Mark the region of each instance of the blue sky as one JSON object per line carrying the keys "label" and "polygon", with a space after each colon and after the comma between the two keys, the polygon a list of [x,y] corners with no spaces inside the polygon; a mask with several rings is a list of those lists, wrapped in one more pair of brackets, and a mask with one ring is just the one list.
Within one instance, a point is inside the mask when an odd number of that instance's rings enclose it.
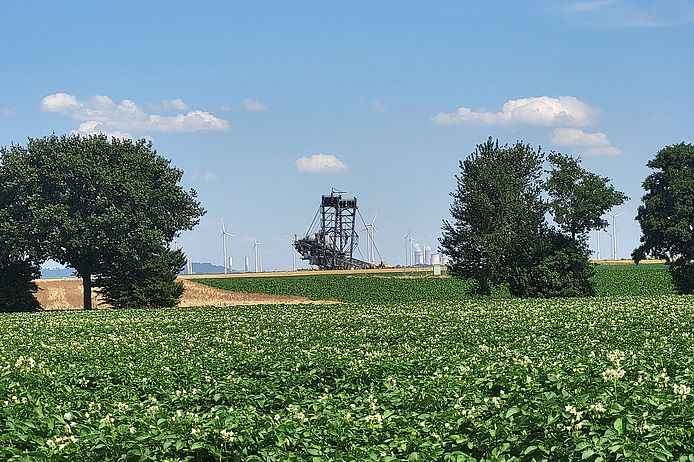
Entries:
{"label": "blue sky", "polygon": [[[260,240],[264,270],[291,268],[293,251],[288,236],[305,233],[322,195],[335,187],[358,197],[361,213],[368,220],[378,212],[376,244],[385,261],[396,264],[404,262],[404,234],[435,247],[448,209],[459,161],[489,136],[511,143],[518,140],[582,157],[584,166],[613,180],[632,200],[617,210],[619,257],[626,257],[637,244],[641,231],[634,220],[648,161],[664,145],[693,140],[694,4],[687,1],[597,1],[571,2],[541,1],[516,2],[406,1],[358,2],[165,2],[9,2],[3,6],[0,39],[0,144],[24,143],[27,137],[74,132],[150,138],[159,152],[185,171],[184,186],[195,188],[208,213],[194,231],[183,233],[179,241],[193,260],[222,264],[221,217],[235,237],[229,244],[235,268],[242,267],[243,256],[252,256],[252,239]],[[602,256],[609,255],[609,236],[602,234]]]}

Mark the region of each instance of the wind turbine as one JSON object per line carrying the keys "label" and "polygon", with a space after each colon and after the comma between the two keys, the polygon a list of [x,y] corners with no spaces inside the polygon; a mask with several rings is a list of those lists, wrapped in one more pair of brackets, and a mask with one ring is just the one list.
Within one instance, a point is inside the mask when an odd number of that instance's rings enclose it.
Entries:
{"label": "wind turbine", "polygon": [[259,271],[259,253],[258,255],[259,246],[263,244],[263,242],[259,242],[254,239],[254,242],[253,249],[255,253],[255,272],[258,273]]}
{"label": "wind turbine", "polygon": [[407,231],[409,232],[404,236],[405,242],[405,267],[406,267],[410,266],[411,248],[412,239],[411,236],[411,232]]}
{"label": "wind turbine", "polygon": [[227,239],[226,241],[227,236],[230,237],[237,237],[234,235],[226,231],[224,223],[223,218],[221,219],[222,231],[221,235],[223,242],[224,264],[224,274],[228,274],[228,266],[227,245]]}
{"label": "wind turbine", "polygon": [[[296,271],[296,252],[294,248],[294,246],[292,246],[293,251],[292,252],[293,259],[292,268],[293,271]],[[291,240],[293,243],[297,241],[298,237],[296,233],[292,236],[294,237],[287,237],[287,239]]]}
{"label": "wind turbine", "polygon": [[616,218],[622,215],[623,211],[615,215],[609,212],[606,213],[612,217],[612,233],[607,232],[612,238],[612,250],[613,260],[617,260],[617,237],[616,222]]}
{"label": "wind turbine", "polygon": [[374,241],[375,233],[378,232],[374,225],[377,215],[376,213],[370,223],[366,224],[363,230],[367,232],[367,258],[369,262],[373,265],[375,262],[375,245]]}

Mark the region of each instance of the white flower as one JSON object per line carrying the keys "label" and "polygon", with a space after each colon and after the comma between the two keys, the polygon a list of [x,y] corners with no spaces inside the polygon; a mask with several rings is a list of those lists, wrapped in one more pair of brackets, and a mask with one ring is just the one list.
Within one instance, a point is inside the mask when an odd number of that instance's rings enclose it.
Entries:
{"label": "white flower", "polygon": [[607,369],[601,374],[604,379],[607,380],[615,380],[621,378],[625,375],[625,371],[618,366],[616,369],[612,368]]}
{"label": "white flower", "polygon": [[591,412],[600,413],[604,413],[606,410],[602,404],[600,403],[594,403],[596,404],[592,404],[588,407]]}
{"label": "white flower", "polygon": [[66,412],[63,416],[64,420],[69,422],[70,421],[73,419],[73,415],[69,412]]}
{"label": "white flower", "polygon": [[220,431],[222,438],[231,443],[235,440],[233,431],[224,429]]}
{"label": "white flower", "polygon": [[673,387],[673,392],[677,395],[679,395],[682,399],[686,399],[686,398],[690,393],[690,387],[689,387],[684,384],[674,384]]}

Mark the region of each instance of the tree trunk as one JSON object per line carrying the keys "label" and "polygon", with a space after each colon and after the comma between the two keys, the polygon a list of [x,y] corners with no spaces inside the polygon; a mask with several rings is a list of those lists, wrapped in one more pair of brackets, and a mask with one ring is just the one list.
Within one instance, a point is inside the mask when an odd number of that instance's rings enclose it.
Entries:
{"label": "tree trunk", "polygon": [[91,274],[92,273],[82,274],[83,290],[83,306],[84,310],[92,310],[92,304],[91,291],[92,287]]}

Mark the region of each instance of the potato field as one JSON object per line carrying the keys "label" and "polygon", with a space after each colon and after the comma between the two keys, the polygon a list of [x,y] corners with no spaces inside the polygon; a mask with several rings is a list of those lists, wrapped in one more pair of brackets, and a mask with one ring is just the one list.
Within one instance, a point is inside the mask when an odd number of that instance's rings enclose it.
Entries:
{"label": "potato field", "polygon": [[671,295],[664,269],[627,270],[602,267],[597,274],[601,296],[586,299],[528,300],[465,297],[465,284],[451,279],[323,276],[215,280],[211,284],[238,290],[284,293],[348,301],[337,305],[275,305],[154,310],[116,310],[0,315],[0,461],[107,461],[472,461],[657,460],[694,461],[694,297]]}

